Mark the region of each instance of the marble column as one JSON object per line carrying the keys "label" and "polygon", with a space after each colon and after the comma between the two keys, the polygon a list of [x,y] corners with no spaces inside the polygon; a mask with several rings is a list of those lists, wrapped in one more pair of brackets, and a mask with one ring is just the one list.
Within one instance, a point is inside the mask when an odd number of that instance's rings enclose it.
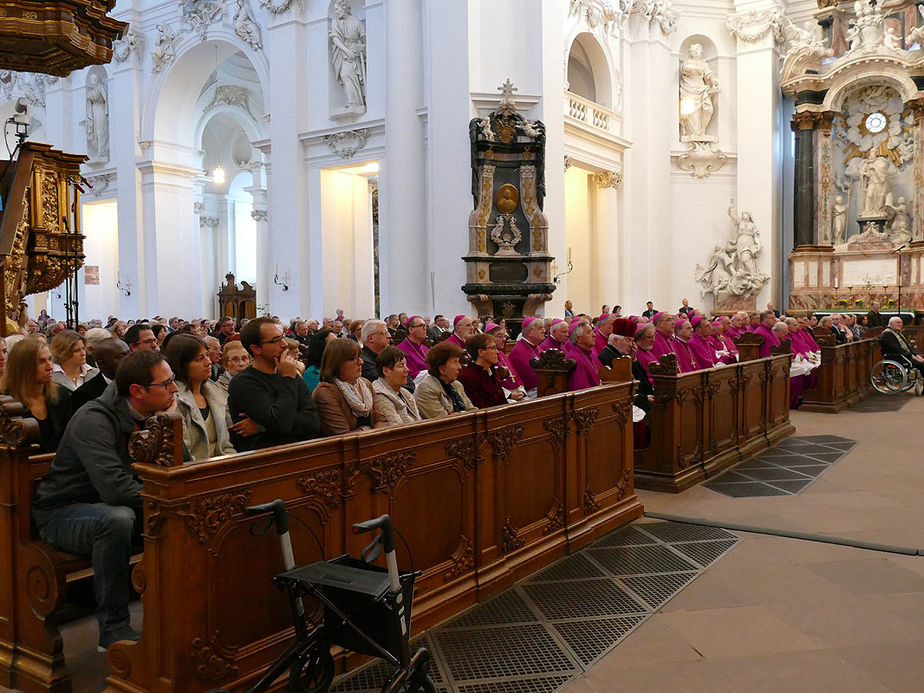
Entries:
{"label": "marble column", "polygon": [[817,193],[815,183],[815,167],[814,158],[815,154],[814,139],[815,114],[810,112],[797,112],[793,117],[791,126],[795,134],[794,199],[794,246],[815,245],[815,198]]}
{"label": "marble column", "polygon": [[917,99],[907,102],[906,106],[911,108],[915,123],[914,136],[914,150],[915,154],[913,172],[912,220],[912,237],[914,242],[924,241],[924,194],[924,99]]}

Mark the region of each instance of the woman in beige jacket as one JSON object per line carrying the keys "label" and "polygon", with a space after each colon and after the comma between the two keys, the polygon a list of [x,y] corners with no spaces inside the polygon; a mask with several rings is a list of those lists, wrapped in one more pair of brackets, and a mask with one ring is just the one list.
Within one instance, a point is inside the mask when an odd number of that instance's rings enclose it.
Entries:
{"label": "woman in beige jacket", "polygon": [[441,418],[454,413],[476,410],[477,408],[466,395],[462,384],[457,381],[458,376],[462,369],[460,358],[464,352],[460,347],[451,342],[445,341],[436,345],[429,350],[426,357],[429,375],[418,384],[414,394],[421,416],[426,419]]}
{"label": "woman in beige jacket", "polygon": [[413,394],[402,386],[406,384],[409,371],[406,360],[406,354],[401,350],[389,345],[376,357],[376,369],[379,375],[372,385],[374,393],[374,409],[377,420],[375,427],[380,428],[418,422],[421,418]]}

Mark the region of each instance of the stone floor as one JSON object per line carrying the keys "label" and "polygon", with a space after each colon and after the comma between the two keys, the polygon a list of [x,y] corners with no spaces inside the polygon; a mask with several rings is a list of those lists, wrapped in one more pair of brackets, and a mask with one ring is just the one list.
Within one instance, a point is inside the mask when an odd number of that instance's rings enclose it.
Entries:
{"label": "stone floor", "polygon": [[[924,692],[924,557],[738,531],[739,543],[656,611],[593,666],[561,689],[571,693],[608,693],[617,689],[641,692],[805,691]],[[924,456],[916,452],[918,425],[924,415],[924,398],[907,398],[902,408],[867,406],[861,412],[847,410],[836,415],[793,412],[798,437],[836,435],[859,442],[849,453],[795,495],[743,498],[730,497],[700,486],[676,495],[639,491],[647,512],[765,529],[826,535],[833,538],[924,550]],[[74,693],[104,689],[105,657],[95,652],[95,627],[86,619],[65,628],[65,650],[74,678]]]}

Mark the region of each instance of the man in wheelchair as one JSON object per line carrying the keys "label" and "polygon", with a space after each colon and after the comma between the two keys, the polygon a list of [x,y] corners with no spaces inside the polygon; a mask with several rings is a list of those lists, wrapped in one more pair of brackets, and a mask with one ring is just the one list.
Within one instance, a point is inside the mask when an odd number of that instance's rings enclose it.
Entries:
{"label": "man in wheelchair", "polygon": [[903,329],[903,320],[899,317],[892,317],[888,323],[888,327],[880,334],[880,341],[883,358],[893,360],[903,364],[909,368],[916,368],[922,377],[924,374],[924,356],[919,354],[902,333]]}

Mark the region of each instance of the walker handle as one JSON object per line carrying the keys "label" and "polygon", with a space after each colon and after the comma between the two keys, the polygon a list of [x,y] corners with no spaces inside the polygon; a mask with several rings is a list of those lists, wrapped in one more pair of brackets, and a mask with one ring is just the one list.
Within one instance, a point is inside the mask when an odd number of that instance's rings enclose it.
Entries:
{"label": "walker handle", "polygon": [[383,536],[382,542],[385,553],[391,553],[395,551],[395,540],[393,528],[390,516],[388,514],[384,514],[378,518],[353,524],[352,530],[355,535],[362,534],[380,528]]}
{"label": "walker handle", "polygon": [[[268,512],[272,513],[271,523],[275,524],[277,533],[281,535],[289,532],[289,524],[284,501],[277,499],[271,502],[253,506],[245,507],[244,511],[246,515],[254,515]],[[267,526],[264,532],[269,530],[269,526]]]}

